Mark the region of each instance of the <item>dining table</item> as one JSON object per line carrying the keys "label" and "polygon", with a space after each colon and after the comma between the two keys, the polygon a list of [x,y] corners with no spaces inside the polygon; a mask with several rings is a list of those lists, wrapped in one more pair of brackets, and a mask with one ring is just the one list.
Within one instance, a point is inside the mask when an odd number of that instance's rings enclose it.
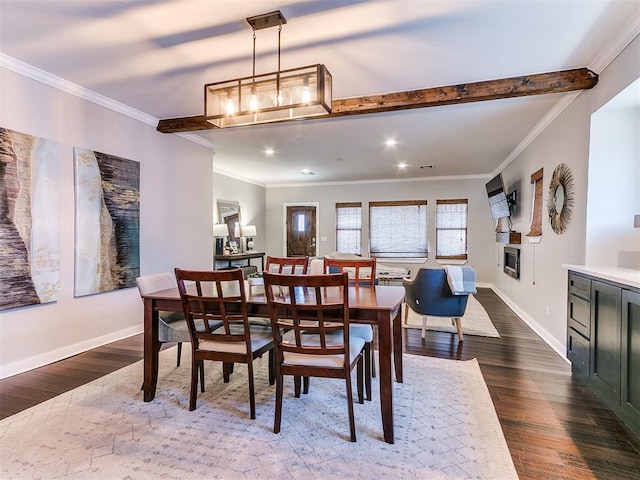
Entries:
{"label": "dining table", "polygon": [[[405,291],[403,286],[376,285],[375,287],[365,286],[349,286],[349,314],[350,322],[371,324],[377,327],[379,394],[384,441],[390,444],[394,444],[393,399],[393,387],[392,370],[395,370],[395,378],[398,383],[403,383],[402,366],[402,338],[401,309],[404,298]],[[154,399],[157,385],[160,343],[158,339],[158,311],[183,311],[178,287],[142,294],[144,306],[144,380],[143,385],[144,401],[148,402]],[[246,295],[248,316],[270,317],[266,296],[263,290],[256,290]]]}

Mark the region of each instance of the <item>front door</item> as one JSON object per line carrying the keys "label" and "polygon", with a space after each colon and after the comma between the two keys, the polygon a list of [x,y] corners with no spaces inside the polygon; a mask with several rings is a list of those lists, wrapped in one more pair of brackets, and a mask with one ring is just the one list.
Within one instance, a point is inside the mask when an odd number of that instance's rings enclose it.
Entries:
{"label": "front door", "polygon": [[300,206],[286,206],[286,256],[305,256],[316,257],[316,206],[302,205]]}

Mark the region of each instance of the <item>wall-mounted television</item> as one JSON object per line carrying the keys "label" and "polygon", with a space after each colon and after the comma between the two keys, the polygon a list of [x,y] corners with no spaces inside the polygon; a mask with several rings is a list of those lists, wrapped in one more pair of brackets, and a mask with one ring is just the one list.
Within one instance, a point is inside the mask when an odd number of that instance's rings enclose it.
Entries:
{"label": "wall-mounted television", "polygon": [[489,202],[490,210],[492,218],[496,220],[501,218],[510,216],[510,210],[509,205],[501,174],[499,173],[486,184],[486,188]]}

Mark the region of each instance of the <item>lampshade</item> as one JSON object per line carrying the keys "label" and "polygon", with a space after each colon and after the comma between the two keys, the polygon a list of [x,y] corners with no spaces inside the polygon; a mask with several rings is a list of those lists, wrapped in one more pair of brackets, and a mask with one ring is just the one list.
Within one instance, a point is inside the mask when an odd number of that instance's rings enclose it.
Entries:
{"label": "lampshade", "polygon": [[253,237],[257,235],[256,225],[245,225],[242,229],[242,235],[245,237]]}
{"label": "lampshade", "polygon": [[229,232],[228,228],[226,224],[214,224],[213,227],[213,236],[216,237],[221,237],[228,236]]}

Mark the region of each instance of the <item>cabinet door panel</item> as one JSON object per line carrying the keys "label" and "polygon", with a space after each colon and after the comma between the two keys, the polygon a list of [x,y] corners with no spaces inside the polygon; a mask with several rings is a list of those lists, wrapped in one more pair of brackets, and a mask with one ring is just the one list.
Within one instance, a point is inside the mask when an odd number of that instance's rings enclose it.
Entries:
{"label": "cabinet door panel", "polygon": [[587,376],[589,372],[589,340],[585,338],[579,333],[572,328],[568,328],[567,335],[567,358],[571,361],[573,373],[583,376]]}
{"label": "cabinet door panel", "polygon": [[568,281],[569,289],[569,293],[589,301],[590,297],[591,285],[591,280],[582,276],[578,275],[574,273],[570,273]]}
{"label": "cabinet door panel", "polygon": [[640,426],[640,293],[624,290],[622,296],[622,406],[623,414],[637,426]]}
{"label": "cabinet door panel", "polygon": [[621,288],[598,282],[592,280],[591,300],[592,330],[591,334],[592,346],[590,361],[591,372],[594,387],[605,399],[615,405],[620,405],[621,355]]}
{"label": "cabinet door panel", "polygon": [[568,304],[568,326],[581,333],[586,339],[590,339],[591,334],[590,303],[583,299],[572,294],[570,294]]}

